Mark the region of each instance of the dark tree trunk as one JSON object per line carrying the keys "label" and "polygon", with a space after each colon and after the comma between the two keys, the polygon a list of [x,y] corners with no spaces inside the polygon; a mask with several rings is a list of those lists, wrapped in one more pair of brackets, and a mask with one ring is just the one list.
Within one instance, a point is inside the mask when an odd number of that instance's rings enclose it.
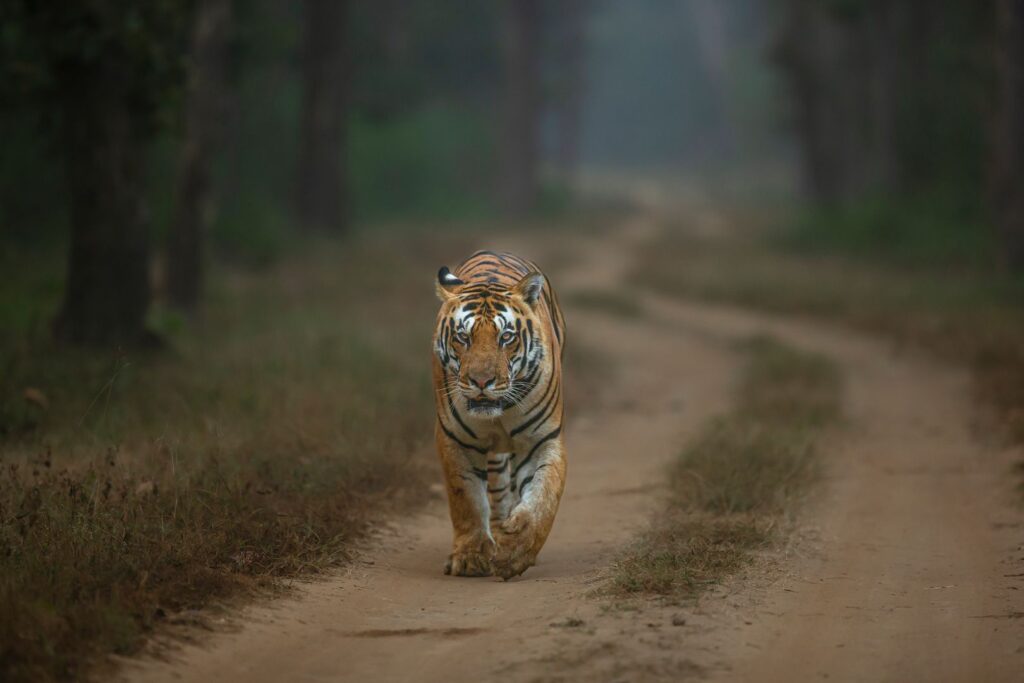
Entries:
{"label": "dark tree trunk", "polygon": [[911,5],[905,1],[879,5],[867,26],[870,60],[868,149],[871,157],[871,166],[869,170],[871,176],[870,189],[897,193],[902,190],[902,177],[898,153],[898,136],[900,88],[904,85],[905,39],[908,27],[914,20],[909,11]]}
{"label": "dark tree trunk", "polygon": [[88,69],[62,74],[62,148],[70,201],[71,243],[64,299],[53,329],[60,340],[81,344],[141,343],[147,340],[143,322],[150,299],[148,234],[143,209],[143,164],[145,140],[133,115],[129,94],[123,91],[126,78],[119,65],[109,61]]}
{"label": "dark tree trunk", "polygon": [[225,80],[228,36],[231,22],[231,0],[202,0],[197,8],[192,38],[191,57],[185,116],[185,136],[177,183],[177,201],[167,244],[167,293],[171,304],[191,312],[198,306],[203,284],[203,251],[204,237],[211,213],[211,157],[217,145],[225,109]]}
{"label": "dark tree trunk", "polygon": [[736,147],[726,99],[726,88],[729,81],[728,62],[730,49],[728,31],[728,7],[719,0],[690,0],[690,11],[696,26],[698,54],[706,77],[709,94],[707,105],[712,111],[712,125],[708,127],[700,148],[702,158],[710,160],[717,160],[733,158]]}
{"label": "dark tree trunk", "polygon": [[1000,0],[998,7],[1000,38],[999,71],[999,88],[1000,98],[994,138],[993,173],[993,192],[995,219],[1003,244],[1006,261],[1013,270],[1024,273],[1024,0]]}
{"label": "dark tree trunk", "polygon": [[506,210],[517,215],[527,213],[536,207],[539,192],[540,130],[541,90],[540,86],[541,0],[505,0],[504,43],[505,85],[503,151],[502,194]]}
{"label": "dark tree trunk", "polygon": [[[932,92],[937,91],[936,82],[945,80],[938,72],[931,54],[934,45],[941,42],[939,24],[948,4],[936,4],[929,0],[905,0],[907,16],[903,59],[904,73],[900,96],[903,111],[898,123],[898,137],[906,137],[897,146],[900,168],[899,186],[901,190],[913,194],[926,190],[935,173],[935,150],[931,148],[935,137],[933,121],[937,113]],[[943,88],[956,87],[951,83],[942,83]]]}
{"label": "dark tree trunk", "polygon": [[296,202],[298,219],[305,229],[339,232],[346,228],[347,214],[345,132],[349,84],[347,41],[348,0],[305,0],[304,53],[302,63],[303,92],[299,154],[297,174]]}
{"label": "dark tree trunk", "polygon": [[562,33],[561,40],[562,84],[557,115],[557,138],[556,161],[559,172],[564,182],[571,184],[575,179],[579,163],[579,152],[582,130],[582,118],[584,86],[585,40],[584,32],[585,12],[583,5],[584,0],[564,0],[559,6],[561,13]]}
{"label": "dark tree trunk", "polygon": [[828,28],[822,18],[821,11],[814,0],[787,0],[785,6],[785,18],[773,48],[773,60],[783,72],[791,92],[794,106],[794,121],[801,159],[802,173],[806,190],[812,199],[820,203],[829,203],[840,199],[843,188],[843,180],[837,150],[842,138],[834,135],[836,129],[834,98],[830,98],[828,83],[822,74],[827,62],[825,53],[834,46],[822,44],[831,39],[821,33]]}

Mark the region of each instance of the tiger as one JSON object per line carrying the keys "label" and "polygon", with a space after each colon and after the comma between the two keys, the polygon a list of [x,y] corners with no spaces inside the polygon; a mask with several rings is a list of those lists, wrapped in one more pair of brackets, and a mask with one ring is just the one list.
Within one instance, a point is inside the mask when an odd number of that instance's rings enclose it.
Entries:
{"label": "tiger", "polygon": [[562,366],[565,340],[565,320],[550,282],[534,263],[509,253],[477,250],[453,271],[444,266],[437,272],[436,293],[441,302],[433,342],[433,380],[436,402],[436,447],[442,465],[453,532],[453,548],[444,566],[444,574],[456,576],[498,576],[507,581],[532,567],[551,530],[566,482],[566,456],[563,440]]}

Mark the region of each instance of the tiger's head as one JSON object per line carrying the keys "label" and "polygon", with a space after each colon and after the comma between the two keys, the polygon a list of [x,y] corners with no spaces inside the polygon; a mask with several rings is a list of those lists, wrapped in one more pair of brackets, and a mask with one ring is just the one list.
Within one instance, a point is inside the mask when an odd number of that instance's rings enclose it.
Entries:
{"label": "tiger's head", "polygon": [[453,398],[460,398],[470,414],[479,417],[496,417],[523,399],[536,383],[539,366],[544,353],[541,322],[537,309],[546,278],[538,272],[528,273],[513,286],[495,283],[464,282],[444,267],[439,270],[436,291],[442,305],[438,320],[435,349],[445,376],[444,390]]}

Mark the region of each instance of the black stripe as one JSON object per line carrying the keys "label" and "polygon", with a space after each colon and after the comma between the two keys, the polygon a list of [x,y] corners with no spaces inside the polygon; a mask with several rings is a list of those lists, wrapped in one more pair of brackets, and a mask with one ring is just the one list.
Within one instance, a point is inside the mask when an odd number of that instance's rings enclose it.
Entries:
{"label": "black stripe", "polygon": [[504,253],[504,257],[520,270],[520,274],[524,275],[532,270],[536,270],[536,266],[522,258],[510,253]]}
{"label": "black stripe", "polygon": [[548,409],[558,392],[558,391],[551,392],[552,387],[556,387],[558,381],[552,378],[544,395],[527,413],[528,414],[536,409],[544,399],[546,397],[550,396],[542,409],[535,414],[534,416],[511,431],[509,436],[513,437],[538,421],[541,417]]}
{"label": "black stripe", "polygon": [[561,430],[561,425],[546,435],[537,442],[523,461],[517,465],[512,474],[513,479],[517,476],[518,472],[526,463],[530,461],[535,453],[542,444],[558,436]]}
{"label": "black stripe", "polygon": [[555,375],[553,371],[552,374],[548,379],[548,384],[541,398],[527,410],[523,414],[528,415],[541,406],[549,396],[549,393],[555,385]]}
{"label": "black stripe", "polygon": [[447,388],[448,372],[446,368],[444,371],[445,387],[444,387],[449,409],[452,415],[458,423],[470,437],[477,439],[479,438],[472,429],[469,428],[462,419],[454,404],[451,394]]}
{"label": "black stripe", "polygon": [[537,474],[543,469],[550,466],[551,463],[544,463],[536,468],[536,469],[532,474],[525,478],[519,488],[520,495],[525,494],[526,487],[532,482]]}
{"label": "black stripe", "polygon": [[[444,433],[452,440],[464,448],[472,450],[484,455],[488,452],[486,448],[482,448],[468,444],[460,440],[449,430],[445,426],[441,420],[440,416],[438,416],[438,421]],[[484,475],[486,478],[486,471],[484,471]]]}
{"label": "black stripe", "polygon": [[516,380],[518,382],[524,384],[532,384],[536,385],[534,381],[540,368],[540,363],[535,361],[530,361],[528,367],[532,365],[529,371],[530,373],[527,377]]}
{"label": "black stripe", "polygon": [[550,408],[538,424],[534,428],[531,432],[536,432],[544,422],[552,415],[554,410],[556,407],[560,393],[560,384],[557,390],[556,390],[554,399],[551,403]]}

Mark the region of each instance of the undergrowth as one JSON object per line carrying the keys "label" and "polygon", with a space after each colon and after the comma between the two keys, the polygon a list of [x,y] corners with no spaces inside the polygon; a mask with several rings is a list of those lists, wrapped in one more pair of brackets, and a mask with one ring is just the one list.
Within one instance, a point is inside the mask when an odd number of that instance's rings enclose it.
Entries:
{"label": "undergrowth", "polygon": [[345,559],[352,544],[383,511],[424,500],[436,466],[430,447],[432,405],[427,349],[436,307],[430,279],[438,263],[469,248],[406,235],[400,245],[373,237],[299,248],[267,271],[215,270],[206,308],[193,326],[179,325],[162,352],[72,350],[51,344],[44,324],[34,324],[21,311],[31,307],[44,322],[60,288],[10,287],[12,325],[0,348],[0,676],[4,681],[82,679],[109,653],[136,653],[154,629],[183,613],[280,585],[282,579],[318,572]]}
{"label": "undergrowth", "polygon": [[844,324],[889,338],[901,346],[919,349],[971,369],[976,393],[1013,443],[1024,444],[1024,297],[1024,279],[969,263],[917,262],[900,266],[841,246],[813,252],[772,247],[761,234],[737,231],[728,238],[699,239],[684,228],[670,230],[645,253],[644,267],[633,275],[638,283],[674,296],[683,296],[785,314],[807,315]]}
{"label": "undergrowth", "polygon": [[609,589],[618,594],[691,595],[746,566],[754,552],[770,543],[781,519],[815,477],[817,465],[815,443],[821,429],[839,415],[840,383],[835,365],[820,356],[804,353],[765,338],[755,338],[744,345],[748,355],[732,412],[711,422],[687,445],[669,472],[670,497],[666,509],[659,514],[651,526],[615,565]]}

